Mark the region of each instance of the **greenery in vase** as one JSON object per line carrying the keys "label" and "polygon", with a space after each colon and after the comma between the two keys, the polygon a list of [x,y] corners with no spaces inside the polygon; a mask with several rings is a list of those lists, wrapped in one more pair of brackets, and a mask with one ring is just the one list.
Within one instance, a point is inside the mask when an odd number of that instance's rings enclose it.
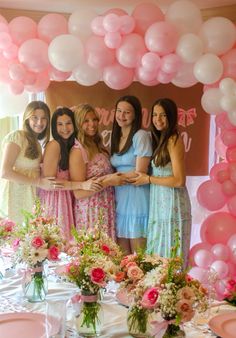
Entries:
{"label": "greenery in vase", "polygon": [[100,320],[99,315],[98,316],[101,306],[101,304],[97,302],[86,302],[86,300],[83,304],[82,310],[81,311],[83,315],[83,319],[81,324],[82,328],[84,325],[88,328],[92,326],[94,332],[98,331],[97,330],[97,325],[101,324]]}
{"label": "greenery in vase", "polygon": [[145,333],[147,330],[148,313],[147,310],[137,305],[133,305],[128,312],[128,324],[129,332],[134,332]]}
{"label": "greenery in vase", "polygon": [[37,263],[33,268],[29,268],[27,272],[26,273],[24,289],[24,292],[28,300],[32,302],[43,301],[45,298],[46,293],[47,295],[47,283],[46,278],[44,274],[44,268],[42,263]]}
{"label": "greenery in vase", "polygon": [[180,336],[184,337],[185,336],[184,332],[180,329],[180,326],[173,324],[169,324],[164,335],[163,334],[163,338],[167,338],[182,337]]}

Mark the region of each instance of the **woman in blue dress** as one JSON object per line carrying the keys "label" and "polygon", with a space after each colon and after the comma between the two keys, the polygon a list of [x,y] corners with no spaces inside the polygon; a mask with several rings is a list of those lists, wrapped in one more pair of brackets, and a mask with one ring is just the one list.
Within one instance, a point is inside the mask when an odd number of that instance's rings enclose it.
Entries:
{"label": "woman in blue dress", "polygon": [[[115,109],[115,117],[113,125],[111,140],[111,162],[116,171],[120,175],[127,181],[131,177],[133,177],[135,171],[147,173],[149,167],[150,159],[152,153],[151,136],[147,131],[141,129],[142,119],[142,110],[140,101],[134,96],[122,96],[117,102]],[[146,246],[146,240],[148,220],[149,200],[149,184],[140,187],[129,184],[123,184],[125,185],[115,186],[116,212],[116,233],[118,243],[126,254],[137,252],[140,248],[144,249]]]}
{"label": "woman in blue dress", "polygon": [[178,231],[180,239],[180,251],[183,255],[184,261],[186,266],[190,243],[191,225],[191,208],[189,196],[185,184],[186,177],[185,170],[185,151],[183,142],[177,128],[178,120],[178,113],[176,103],[167,98],[157,100],[153,105],[152,110],[152,119],[151,126],[153,146],[152,167],[152,176],[142,173],[138,173],[138,177],[131,180],[137,186],[144,184],[150,183],[150,204],[148,230],[147,245],[147,251],[150,253],[156,253],[165,257],[170,257],[171,248],[175,245],[176,230]]}

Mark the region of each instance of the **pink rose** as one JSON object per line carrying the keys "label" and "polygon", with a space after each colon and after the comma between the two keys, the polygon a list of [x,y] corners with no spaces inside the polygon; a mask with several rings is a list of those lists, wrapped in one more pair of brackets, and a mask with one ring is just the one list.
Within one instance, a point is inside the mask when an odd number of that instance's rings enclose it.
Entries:
{"label": "pink rose", "polygon": [[137,255],[133,254],[132,254],[125,256],[121,261],[120,266],[122,267],[126,266],[128,262],[134,261],[136,259]]}
{"label": "pink rose", "polygon": [[101,248],[104,253],[109,254],[110,253],[110,249],[107,245],[103,244],[102,244]]}
{"label": "pink rose", "polygon": [[12,221],[8,219],[3,220],[1,222],[1,226],[3,226],[5,231],[8,232],[12,232],[14,225],[15,227],[15,222]]}
{"label": "pink rose", "polygon": [[13,249],[15,252],[18,248],[20,243],[20,239],[16,239],[14,240],[12,246],[13,244]]}
{"label": "pink rose", "polygon": [[157,288],[153,287],[148,289],[147,289],[144,294],[142,298],[141,303],[142,307],[149,309],[151,309],[155,307],[158,299],[159,293]]}
{"label": "pink rose", "polygon": [[117,272],[115,275],[114,280],[118,283],[124,280],[125,274],[124,272],[120,271],[121,272]]}
{"label": "pink rose", "polygon": [[91,281],[95,284],[99,285],[100,286],[105,286],[105,282],[104,280],[106,275],[103,269],[101,268],[93,268],[90,273]]}
{"label": "pink rose", "polygon": [[142,278],[144,275],[143,271],[137,266],[130,266],[132,267],[128,268],[127,275],[129,278],[135,281],[136,281]]}
{"label": "pink rose", "polygon": [[192,307],[192,303],[191,301],[186,299],[181,299],[183,300],[179,300],[176,305],[177,312],[180,314],[181,318],[182,321],[187,322],[185,321],[190,321],[193,317],[194,316],[194,312]]}
{"label": "pink rose", "polygon": [[42,247],[45,242],[44,241],[40,236],[36,236],[38,237],[34,237],[31,243],[33,247],[38,248]]}
{"label": "pink rose", "polygon": [[132,266],[137,266],[137,263],[133,261],[132,262],[128,262],[126,266],[127,269],[131,267]]}
{"label": "pink rose", "polygon": [[51,246],[48,250],[48,259],[51,260],[58,260],[59,252],[59,251],[58,247],[54,246]]}

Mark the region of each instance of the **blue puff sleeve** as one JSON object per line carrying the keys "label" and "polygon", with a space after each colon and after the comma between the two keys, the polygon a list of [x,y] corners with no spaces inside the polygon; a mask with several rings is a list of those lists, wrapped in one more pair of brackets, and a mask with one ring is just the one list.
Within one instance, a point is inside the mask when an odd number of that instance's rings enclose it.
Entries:
{"label": "blue puff sleeve", "polygon": [[151,136],[150,132],[148,132],[144,130],[138,130],[133,137],[133,143],[134,151],[134,155],[140,157],[150,157],[152,154],[152,145]]}

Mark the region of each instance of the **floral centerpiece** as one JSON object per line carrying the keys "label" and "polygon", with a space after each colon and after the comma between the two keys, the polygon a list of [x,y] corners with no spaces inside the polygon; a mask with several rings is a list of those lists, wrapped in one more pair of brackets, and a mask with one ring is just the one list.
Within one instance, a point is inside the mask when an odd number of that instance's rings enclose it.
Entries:
{"label": "floral centerpiece", "polygon": [[[12,221],[9,219],[0,219],[0,242],[1,254],[1,258],[4,266],[4,262],[2,254],[2,247],[6,246],[11,237],[12,233],[13,230],[16,224]],[[3,275],[1,271],[0,272],[0,279],[4,278],[3,277]]]}
{"label": "floral centerpiece", "polygon": [[207,290],[203,287],[199,281],[191,278],[183,267],[182,259],[176,255],[176,248],[174,248],[172,257],[167,259],[165,263],[156,267],[150,271],[138,282],[136,287],[133,291],[134,299],[134,303],[129,312],[128,317],[128,322],[131,329],[138,323],[139,327],[139,331],[145,333],[147,330],[147,319],[149,315],[151,319],[150,324],[151,329],[149,329],[148,336],[153,337],[163,337],[167,338],[174,337],[184,337],[184,332],[180,329],[180,325],[191,320],[194,315],[196,310],[199,312],[207,310],[208,304]]}
{"label": "floral centerpiece", "polygon": [[102,321],[101,314],[101,306],[98,300],[99,296],[99,291],[107,285],[108,281],[113,280],[118,268],[117,268],[122,256],[122,253],[118,245],[104,232],[100,229],[101,227],[100,223],[98,223],[93,230],[83,230],[77,231],[74,229],[73,233],[75,240],[75,245],[67,252],[72,256],[72,260],[66,267],[66,271],[65,273],[69,280],[75,283],[81,289],[81,299],[83,303],[82,309],[80,315],[77,319],[77,329],[80,335],[89,336],[98,336],[101,332],[101,325]]}
{"label": "floral centerpiece", "polygon": [[24,292],[29,301],[35,302],[44,300],[47,290],[47,284],[44,275],[44,262],[48,260],[57,261],[60,252],[64,246],[60,229],[54,218],[50,217],[43,217],[44,212],[39,203],[40,202],[36,202],[34,211],[31,213],[24,211],[25,221],[21,224],[17,224],[11,234],[12,243],[15,254],[15,261],[27,264],[27,269],[25,273],[24,284]]}
{"label": "floral centerpiece", "polygon": [[226,289],[224,295],[225,296],[224,300],[225,300],[229,303],[234,306],[236,306],[236,278],[231,278],[233,279],[229,279],[226,284]]}

